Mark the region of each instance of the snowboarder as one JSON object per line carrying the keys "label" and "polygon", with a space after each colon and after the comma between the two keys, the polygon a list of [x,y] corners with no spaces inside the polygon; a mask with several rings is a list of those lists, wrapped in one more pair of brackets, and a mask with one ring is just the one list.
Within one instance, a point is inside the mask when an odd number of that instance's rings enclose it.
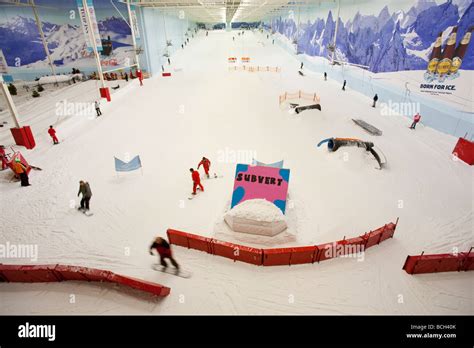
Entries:
{"label": "snowboarder", "polygon": [[327,74],[328,73],[324,72],[324,80],[327,81]]}
{"label": "snowboarder", "polygon": [[96,114],[97,112],[97,117],[101,116],[102,114],[101,110],[100,109],[100,104],[98,100],[96,100],[94,104],[95,104]]}
{"label": "snowboarder", "polygon": [[303,69],[303,65],[304,67],[303,61],[302,63],[301,61],[300,70]]}
{"label": "snowboarder", "polygon": [[176,269],[176,273],[179,273],[179,265],[173,257],[169,243],[164,239],[160,237],[157,237],[153,242],[149,249],[150,255],[153,255],[153,250],[157,251],[160,258],[160,263],[163,267],[162,271],[163,270],[165,270],[168,266],[166,259],[169,259],[172,264]]}
{"label": "snowboarder", "polygon": [[171,64],[170,59],[171,58],[166,59],[168,60],[168,64],[170,65]]}
{"label": "snowboarder", "polygon": [[53,144],[58,144],[59,142],[57,137],[56,136],[56,131],[51,124],[49,130],[48,128],[48,133],[51,137],[53,141]]}
{"label": "snowboarder", "polygon": [[21,159],[18,157],[16,157],[15,162],[12,167],[13,171],[20,177],[22,187],[26,186],[30,186],[27,171],[27,167],[21,163]]}
{"label": "snowboarder", "polygon": [[343,85],[342,90],[345,91],[346,84],[346,80],[345,79]]}
{"label": "snowboarder", "polygon": [[376,106],[376,104],[378,100],[378,96],[376,93],[373,99],[373,103],[372,107],[375,108]]}
{"label": "snowboarder", "polygon": [[89,209],[89,203],[92,196],[92,194],[89,183],[82,180],[78,183],[80,183],[80,185],[77,197],[82,193],[82,198],[80,204],[80,208],[77,209],[84,211],[88,211]]}
{"label": "snowboarder", "polygon": [[8,163],[5,151],[5,147],[2,145],[0,145],[0,156],[1,166],[1,170],[6,170],[4,169],[8,168]]}
{"label": "snowboarder", "polygon": [[421,119],[421,116],[418,112],[414,117],[414,119],[412,125],[411,124],[410,129],[415,129],[416,125],[418,124],[416,123],[419,123]]}
{"label": "snowboarder", "polygon": [[201,161],[199,162],[197,170],[198,169],[199,171],[200,166],[203,165],[204,170],[207,177],[207,178],[211,177],[209,175],[209,171],[211,164],[210,160],[204,157],[203,157]]}
{"label": "snowboarder", "polygon": [[203,193],[204,191],[204,189],[201,183],[200,178],[199,172],[194,170],[193,168],[190,168],[190,172],[192,173],[193,186],[193,190],[192,194],[195,195],[196,195],[196,190],[198,186]]}

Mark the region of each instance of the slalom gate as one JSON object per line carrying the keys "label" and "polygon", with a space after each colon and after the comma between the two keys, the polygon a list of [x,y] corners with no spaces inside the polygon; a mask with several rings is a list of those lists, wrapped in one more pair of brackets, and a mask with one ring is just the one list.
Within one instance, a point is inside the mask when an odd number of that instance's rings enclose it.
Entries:
{"label": "slalom gate", "polygon": [[287,100],[302,99],[320,103],[320,97],[315,93],[306,93],[300,90],[294,93],[285,92],[285,93],[279,96],[279,103],[280,105],[286,101]]}
{"label": "slalom gate", "polygon": [[413,256],[407,256],[403,269],[409,274],[435,273],[444,272],[451,272],[470,271],[474,270],[474,253],[471,248],[468,252],[464,252],[456,254],[438,254],[424,255],[424,254]]}
{"label": "slalom gate", "polygon": [[267,67],[261,66],[247,66],[243,65],[245,66],[233,66],[229,67],[229,71],[239,71],[258,72],[271,72],[280,73],[282,68],[278,67],[273,67],[265,66]]}
{"label": "slalom gate", "polygon": [[150,282],[139,279],[121,275],[108,271],[84,267],[54,264],[52,265],[6,265],[0,264],[0,282],[33,283],[72,281],[105,282],[123,285],[161,297],[167,296],[170,292],[170,288],[157,283]]}
{"label": "slalom gate", "polygon": [[352,255],[363,252],[367,249],[393,237],[398,223],[398,217],[396,223],[389,223],[375,230],[354,238],[340,240],[335,242],[312,246],[290,247],[284,248],[264,249],[235,244],[193,234],[171,229],[167,230],[168,239],[171,244],[201,251],[233,260],[260,266],[275,266],[284,265],[307,264],[318,262],[342,256]]}

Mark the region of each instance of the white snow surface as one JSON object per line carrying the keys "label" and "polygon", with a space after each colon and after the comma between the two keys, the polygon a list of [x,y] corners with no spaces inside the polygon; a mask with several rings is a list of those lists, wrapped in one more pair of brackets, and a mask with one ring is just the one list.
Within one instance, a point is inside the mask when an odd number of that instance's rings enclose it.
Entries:
{"label": "white snow surface", "polygon": [[[26,99],[18,108],[21,122],[32,127],[37,143],[35,150],[22,150],[29,162],[44,169],[32,172],[28,189],[10,182],[10,171],[0,172],[0,244],[37,244],[39,253],[37,262],[23,259],[0,259],[0,263],[31,264],[59,263],[101,268],[170,286],[171,296],[159,300],[109,285],[86,283],[28,284],[0,284],[0,314],[425,314],[473,314],[473,272],[409,275],[401,269],[407,255],[468,251],[473,244],[473,168],[453,159],[451,153],[458,139],[421,125],[414,131],[408,128],[410,120],[401,116],[381,116],[380,110],[371,108],[371,99],[351,90],[341,91],[339,82],[323,80],[318,74],[299,79],[296,60],[261,34],[248,32],[232,41],[232,32],[212,31],[207,38],[201,34],[171,59],[183,71],[170,77],[146,79],[142,88],[136,80],[113,91],[111,103],[102,103],[103,116],[95,119],[78,115],[56,117],[55,106],[58,101],[88,103],[98,98],[97,81],[87,81],[49,92],[36,99]],[[291,172],[291,201],[287,215],[292,217],[291,230],[276,247],[319,244],[357,236],[401,217],[394,238],[368,250],[363,260],[346,258],[299,266],[258,267],[179,247],[173,247],[178,262],[194,273],[190,280],[151,270],[151,264],[157,261],[147,251],[153,237],[173,228],[212,237],[216,236],[232,193],[235,161],[215,160],[224,148],[227,153],[251,150],[269,162],[283,159]],[[379,172],[371,156],[357,148],[347,148],[331,153],[315,144],[328,137],[353,137],[372,141],[386,154],[388,166]],[[278,97],[283,91],[316,91],[321,97],[322,112],[292,115],[279,108]],[[211,171],[222,174],[223,178],[203,181],[206,190],[190,202],[187,198],[192,189],[189,168],[196,166],[203,155],[212,161]],[[233,74],[228,71],[228,56],[250,56],[254,65],[282,66],[282,74]],[[78,181],[88,180],[93,192],[91,206],[94,216],[86,217],[71,207],[71,200],[77,202]],[[130,158],[137,154],[142,158],[143,172],[115,174],[113,157]],[[383,136],[371,137],[350,120],[359,117],[382,130]],[[11,145],[13,141],[7,126],[0,129],[0,144]],[[47,132],[49,124],[54,124],[61,144],[53,146]],[[71,293],[76,296],[76,304],[69,303]],[[8,120],[5,111],[0,119]]]}
{"label": "white snow surface", "polygon": [[248,219],[261,222],[272,222],[285,221],[285,217],[280,209],[270,202],[264,199],[252,199],[243,202],[239,204],[233,208],[227,213],[229,216]]}

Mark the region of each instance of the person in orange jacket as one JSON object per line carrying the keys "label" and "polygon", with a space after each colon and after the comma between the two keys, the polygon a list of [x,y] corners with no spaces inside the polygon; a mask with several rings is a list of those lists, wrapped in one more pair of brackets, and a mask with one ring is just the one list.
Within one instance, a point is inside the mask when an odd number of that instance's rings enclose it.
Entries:
{"label": "person in orange jacket", "polygon": [[13,163],[12,168],[16,175],[17,174],[20,178],[21,182],[21,186],[30,186],[27,171],[27,167],[21,163],[21,161],[19,157],[15,158],[15,163]]}
{"label": "person in orange jacket", "polygon": [[52,124],[48,130],[48,133],[51,137],[53,141],[53,144],[58,144],[59,142],[57,137],[56,136],[56,131],[53,127]]}
{"label": "person in orange jacket", "polygon": [[7,157],[5,151],[5,147],[2,145],[0,145],[0,156],[1,166],[1,170],[6,170],[4,169],[8,168],[8,164]]}
{"label": "person in orange jacket", "polygon": [[416,125],[420,122],[421,118],[421,116],[418,112],[414,117],[414,119],[412,125],[411,124],[410,129],[415,129]]}
{"label": "person in orange jacket", "polygon": [[201,165],[202,165],[204,169],[205,173],[208,179],[210,177],[209,175],[209,171],[211,164],[210,160],[204,157],[203,157],[201,161],[199,162],[197,170],[198,168],[198,171]]}
{"label": "person in orange jacket", "polygon": [[200,176],[198,171],[196,171],[192,168],[190,168],[190,172],[192,173],[193,186],[193,190],[192,194],[195,195],[196,195],[196,190],[198,186],[202,190],[200,191],[204,192],[204,189],[200,181]]}

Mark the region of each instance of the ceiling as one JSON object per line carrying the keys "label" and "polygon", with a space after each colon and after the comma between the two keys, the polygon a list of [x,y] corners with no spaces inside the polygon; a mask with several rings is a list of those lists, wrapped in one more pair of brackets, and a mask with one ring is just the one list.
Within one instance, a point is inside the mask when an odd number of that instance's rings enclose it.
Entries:
{"label": "ceiling", "polygon": [[[318,6],[322,3],[336,3],[338,0],[297,0],[293,1],[285,0],[129,0],[132,4],[143,7],[158,8],[175,12],[183,10],[185,16],[195,21],[205,23],[242,22],[254,22],[263,20],[264,18],[273,14],[285,12],[298,7],[309,7]],[[126,3],[126,0],[121,1]]]}

